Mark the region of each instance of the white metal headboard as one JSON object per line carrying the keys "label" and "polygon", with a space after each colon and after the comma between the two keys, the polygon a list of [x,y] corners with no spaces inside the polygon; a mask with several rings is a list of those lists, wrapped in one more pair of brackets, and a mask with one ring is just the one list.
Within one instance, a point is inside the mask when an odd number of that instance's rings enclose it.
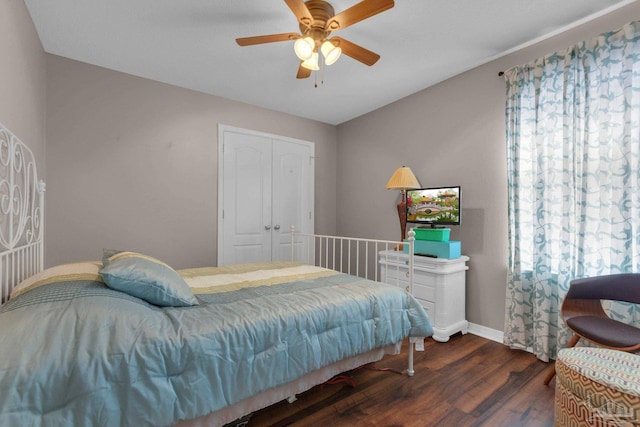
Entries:
{"label": "white metal headboard", "polygon": [[0,123],[0,304],[6,302],[11,291],[19,282],[43,269],[44,259],[43,237],[44,233],[44,198],[45,184],[42,180],[38,181],[36,165],[32,151]]}

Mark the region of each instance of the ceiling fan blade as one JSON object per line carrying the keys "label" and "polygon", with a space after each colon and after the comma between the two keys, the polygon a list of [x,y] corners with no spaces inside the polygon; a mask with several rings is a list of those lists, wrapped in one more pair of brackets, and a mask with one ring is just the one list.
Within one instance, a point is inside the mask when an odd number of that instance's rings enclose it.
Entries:
{"label": "ceiling fan blade", "polygon": [[312,70],[309,69],[302,66],[302,60],[298,69],[298,70],[296,78],[298,79],[302,79],[310,77],[311,73]]}
{"label": "ceiling fan blade", "polygon": [[364,0],[347,9],[328,20],[325,29],[331,31],[342,29],[368,18],[394,7],[394,0]]}
{"label": "ceiling fan blade", "polygon": [[280,34],[275,34],[259,36],[240,38],[236,39],[237,44],[241,46],[246,46],[260,44],[275,42],[294,40],[301,36],[297,33],[282,33]]}
{"label": "ceiling fan blade", "polygon": [[342,49],[342,53],[352,58],[365,64],[366,65],[370,66],[376,63],[381,56],[373,52],[342,38],[338,37],[334,37],[329,40]]}
{"label": "ceiling fan blade", "polygon": [[308,27],[310,26],[313,21],[313,17],[309,11],[304,1],[302,0],[285,0],[285,2],[297,18],[300,23]]}

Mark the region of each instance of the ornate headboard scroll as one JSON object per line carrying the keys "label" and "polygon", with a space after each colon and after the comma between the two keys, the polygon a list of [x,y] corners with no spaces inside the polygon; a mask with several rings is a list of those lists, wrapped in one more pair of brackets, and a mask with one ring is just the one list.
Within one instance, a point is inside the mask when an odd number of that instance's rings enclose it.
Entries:
{"label": "ornate headboard scroll", "polygon": [[38,180],[35,160],[31,150],[0,123],[0,303],[6,302],[11,291],[20,281],[38,272],[43,269],[44,203],[45,183]]}

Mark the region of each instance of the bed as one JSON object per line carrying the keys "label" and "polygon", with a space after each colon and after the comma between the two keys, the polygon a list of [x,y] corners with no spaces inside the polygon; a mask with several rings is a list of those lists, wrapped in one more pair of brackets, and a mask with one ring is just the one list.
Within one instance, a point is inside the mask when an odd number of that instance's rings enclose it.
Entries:
{"label": "bed", "polygon": [[150,255],[123,250],[106,249],[94,259],[43,269],[43,240],[44,184],[38,178],[31,151],[6,129],[0,126],[0,393],[0,426],[114,426],[221,426],[284,399],[294,400],[296,395],[342,372],[380,359],[386,354],[397,354],[403,341],[410,343],[407,376],[413,375],[413,346],[419,347],[433,332],[425,311],[410,293],[412,277],[406,290],[382,283],[387,279],[379,276],[378,253],[403,243],[386,241],[307,235],[291,231],[291,260],[177,270]]}

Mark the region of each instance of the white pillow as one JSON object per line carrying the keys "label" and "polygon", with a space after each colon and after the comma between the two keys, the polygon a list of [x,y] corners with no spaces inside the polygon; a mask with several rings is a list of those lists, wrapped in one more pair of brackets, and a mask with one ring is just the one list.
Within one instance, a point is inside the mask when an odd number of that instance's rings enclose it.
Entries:
{"label": "white pillow", "polygon": [[11,291],[10,298],[14,298],[21,294],[37,287],[53,283],[74,281],[87,280],[104,282],[99,273],[102,265],[101,261],[87,261],[64,264],[52,267],[44,270],[24,280]]}

